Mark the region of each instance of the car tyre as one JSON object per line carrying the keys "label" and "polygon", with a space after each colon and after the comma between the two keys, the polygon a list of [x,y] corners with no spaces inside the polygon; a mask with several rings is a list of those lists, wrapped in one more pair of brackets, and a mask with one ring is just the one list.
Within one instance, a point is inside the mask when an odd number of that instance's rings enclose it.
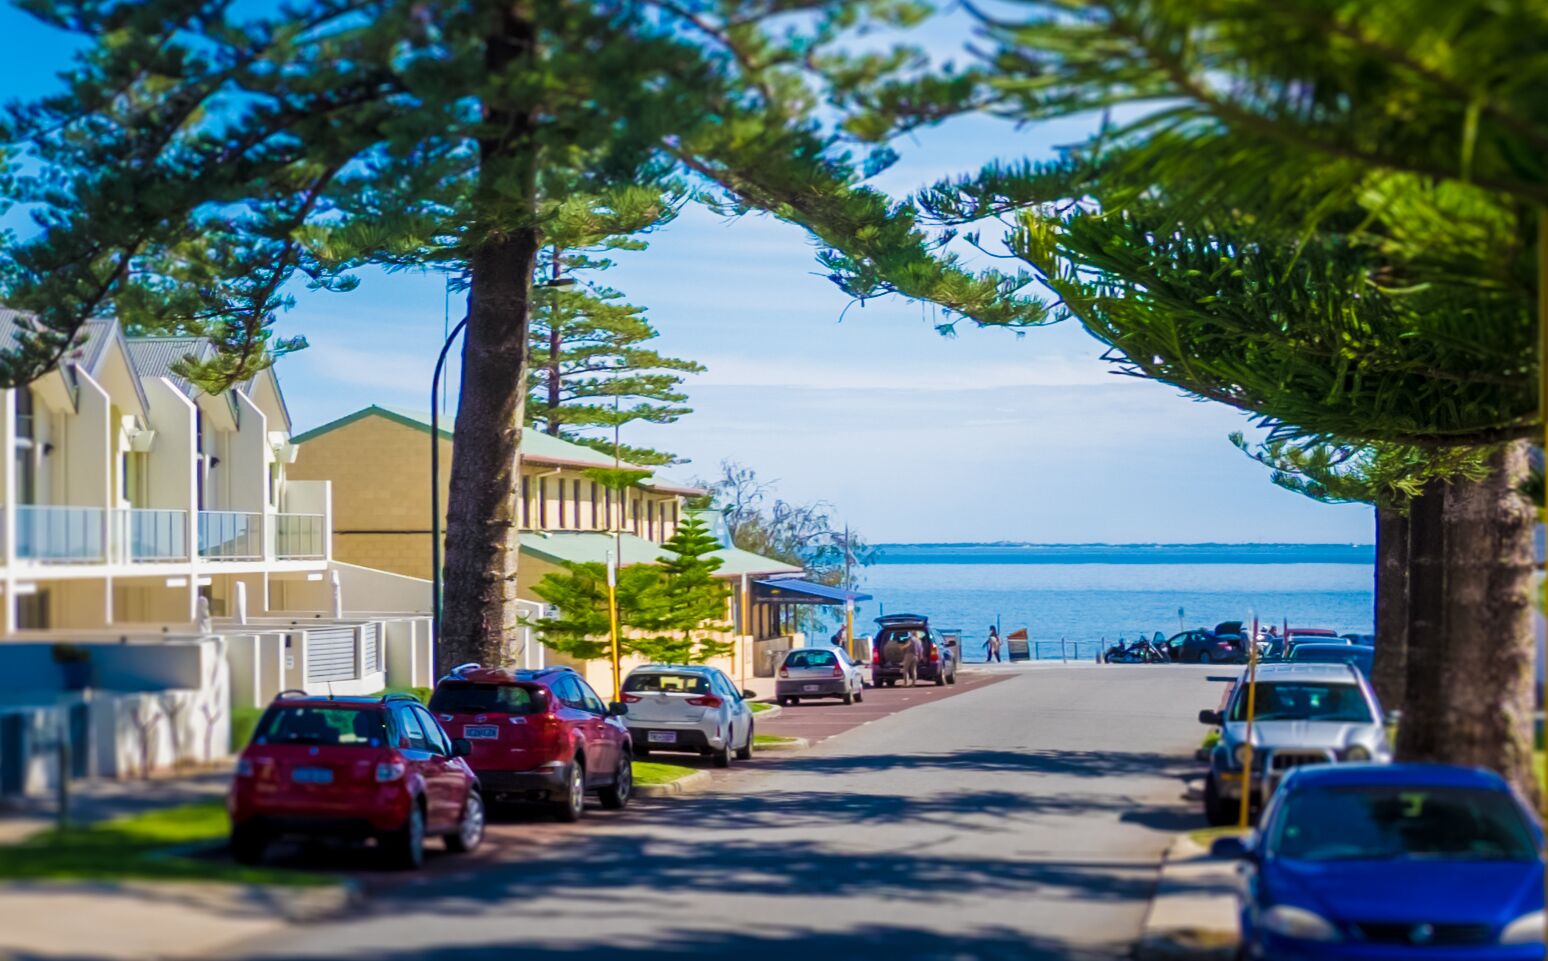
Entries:
{"label": "car tyre", "polygon": [[729,735],[720,749],[711,751],[711,757],[713,766],[717,768],[728,768],[731,764],[733,752]]}
{"label": "car tyre", "polygon": [[938,671],[937,675],[934,682],[936,687],[940,687],[946,685],[946,679],[944,673]]}
{"label": "car tyre", "polygon": [[565,795],[552,805],[556,819],[567,824],[579,821],[584,813],[585,787],[585,767],[581,758],[577,756],[568,767],[565,778]]}
{"label": "car tyre", "polygon": [[846,705],[851,705],[855,703],[855,693],[847,689],[841,696],[841,702]]}
{"label": "car tyre", "polygon": [[1205,817],[1210,827],[1224,827],[1237,823],[1237,812],[1233,812],[1227,800],[1220,794],[1215,776],[1211,774],[1206,780],[1203,803]]}
{"label": "car tyre", "polygon": [[755,732],[755,724],[749,723],[745,744],[736,751],[736,759],[744,761],[751,760],[753,755]]}
{"label": "car tyre", "polygon": [[947,683],[950,685],[955,685],[957,682],[957,675],[954,670],[947,678]]}
{"label": "car tyre", "polygon": [[418,799],[412,804],[407,820],[402,828],[383,839],[382,848],[389,864],[397,869],[414,870],[422,866],[424,858],[425,824],[425,813],[422,803]]}
{"label": "car tyre", "polygon": [[487,811],[480,793],[474,789],[469,791],[456,832],[445,835],[444,840],[447,851],[454,853],[468,853],[477,848],[483,839],[487,817]]}
{"label": "car tyre", "polygon": [[1202,664],[1208,664],[1213,663],[1213,657],[1210,651],[1206,650],[1201,650],[1198,655],[1197,663]]}
{"label": "car tyre", "polygon": [[599,792],[599,796],[602,806],[609,810],[621,810],[626,807],[633,793],[632,756],[626,752],[621,755],[620,762],[615,772],[613,783]]}
{"label": "car tyre", "polygon": [[230,836],[229,846],[233,860],[242,865],[255,865],[261,863],[268,844],[268,838],[260,829],[250,826],[234,827]]}
{"label": "car tyre", "polygon": [[856,704],[863,702],[864,698],[863,683],[856,691],[854,696]]}

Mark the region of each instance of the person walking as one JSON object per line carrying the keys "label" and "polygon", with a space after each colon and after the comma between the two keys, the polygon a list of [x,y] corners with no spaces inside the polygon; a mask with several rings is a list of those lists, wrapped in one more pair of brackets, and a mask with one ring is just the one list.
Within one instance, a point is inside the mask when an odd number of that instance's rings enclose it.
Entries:
{"label": "person walking", "polygon": [[1001,652],[1002,642],[994,625],[989,626],[988,638],[986,644],[986,663],[991,661],[1002,662]]}

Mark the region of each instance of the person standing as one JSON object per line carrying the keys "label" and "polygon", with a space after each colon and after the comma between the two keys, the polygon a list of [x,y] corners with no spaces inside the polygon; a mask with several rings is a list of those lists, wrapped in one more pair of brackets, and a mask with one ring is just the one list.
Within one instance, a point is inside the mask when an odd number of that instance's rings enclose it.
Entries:
{"label": "person standing", "polygon": [[992,625],[989,628],[988,637],[986,644],[986,663],[991,661],[1002,662],[1001,652],[1002,642],[997,632],[997,628]]}

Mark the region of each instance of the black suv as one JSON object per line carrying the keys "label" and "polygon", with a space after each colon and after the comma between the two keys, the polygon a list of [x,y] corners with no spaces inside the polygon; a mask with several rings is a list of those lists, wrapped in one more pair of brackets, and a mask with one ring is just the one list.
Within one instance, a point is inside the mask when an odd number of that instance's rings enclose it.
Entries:
{"label": "black suv", "polygon": [[1239,635],[1225,634],[1201,628],[1183,632],[1173,636],[1167,643],[1172,661],[1182,663],[1238,663],[1246,660],[1244,640]]}
{"label": "black suv", "polygon": [[905,676],[901,665],[887,662],[884,652],[889,640],[896,640],[907,643],[911,635],[920,638],[923,653],[918,663],[916,674],[918,680],[933,681],[936,685],[955,684],[957,679],[958,654],[955,640],[946,640],[938,631],[930,629],[926,617],[913,614],[895,614],[877,618],[878,631],[873,643],[872,686],[893,686]]}

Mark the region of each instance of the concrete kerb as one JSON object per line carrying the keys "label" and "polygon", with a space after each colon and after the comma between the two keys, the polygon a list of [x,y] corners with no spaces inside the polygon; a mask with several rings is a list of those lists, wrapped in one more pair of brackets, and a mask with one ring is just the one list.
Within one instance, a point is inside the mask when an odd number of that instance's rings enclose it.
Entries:
{"label": "concrete kerb", "polygon": [[709,771],[699,770],[666,784],[652,785],[635,785],[635,793],[642,797],[665,797],[702,792],[708,789],[713,781]]}
{"label": "concrete kerb", "polygon": [[805,738],[797,737],[785,737],[782,741],[769,743],[771,742],[756,743],[754,747],[755,754],[767,752],[791,752],[805,750],[812,746],[811,741]]}
{"label": "concrete kerb", "polygon": [[753,713],[754,722],[761,720],[771,720],[780,716],[783,712],[783,707],[777,704],[770,702],[757,702],[764,703],[769,705],[767,709]]}
{"label": "concrete kerb", "polygon": [[1236,896],[1236,863],[1211,858],[1207,850],[1187,834],[1175,841],[1164,856],[1154,898],[1150,906],[1134,956],[1137,961],[1226,961],[1236,958],[1240,943]]}

